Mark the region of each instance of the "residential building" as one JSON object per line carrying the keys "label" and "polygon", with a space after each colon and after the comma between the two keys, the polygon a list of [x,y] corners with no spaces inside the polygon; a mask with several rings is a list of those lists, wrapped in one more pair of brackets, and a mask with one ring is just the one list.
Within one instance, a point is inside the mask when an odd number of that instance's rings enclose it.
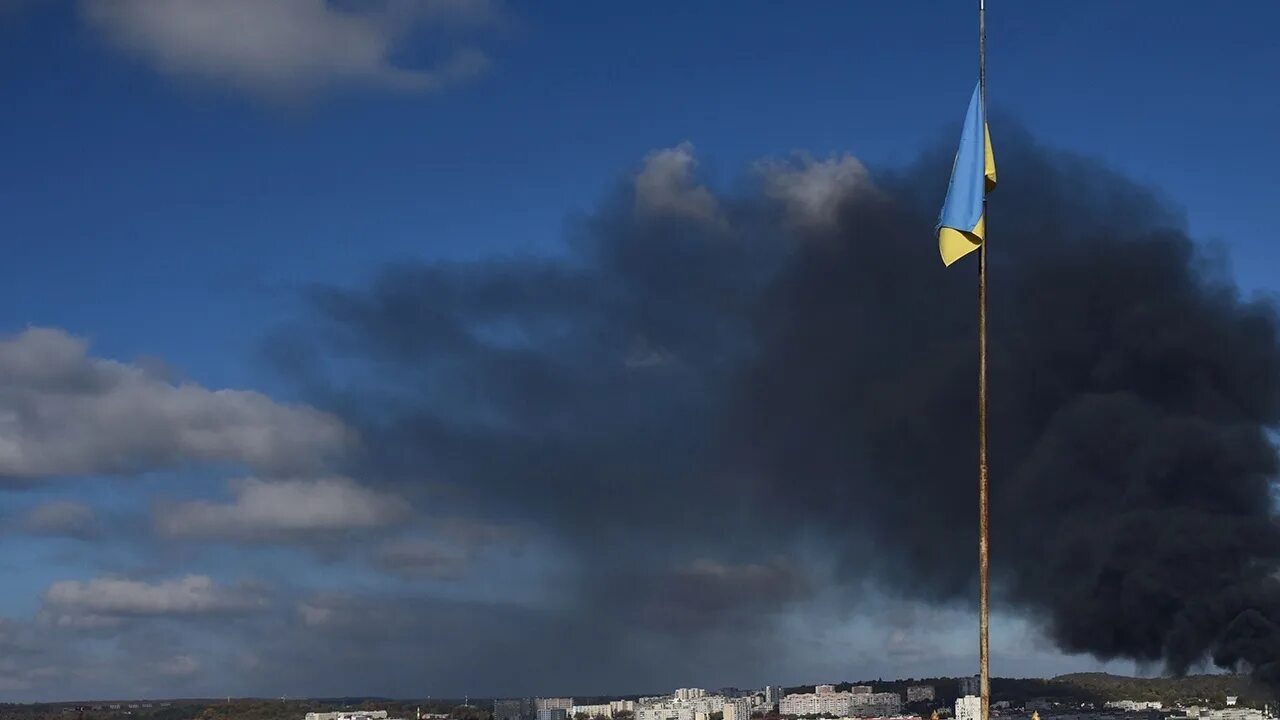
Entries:
{"label": "residential building", "polygon": [[635,701],[627,700],[616,700],[609,703],[611,712],[611,716],[624,712],[634,713],[636,709],[636,705]]}
{"label": "residential building", "polygon": [[906,688],[906,703],[926,702],[935,700],[935,688],[931,685],[913,685]]}
{"label": "residential building", "polygon": [[743,697],[741,698],[733,698],[725,700],[723,706],[723,720],[750,720],[752,708],[752,697]]}
{"label": "residential building", "polygon": [[782,688],[779,686],[766,686],[764,689],[764,705],[776,708],[782,696]]}
{"label": "residential building", "polygon": [[722,712],[726,701],[725,696],[715,695],[706,695],[693,699],[691,703],[696,713],[704,714],[709,716],[713,713]]}
{"label": "residential building", "polygon": [[574,703],[572,698],[536,698],[534,702],[535,710],[558,709],[562,709],[568,712],[572,707]]}
{"label": "residential building", "polygon": [[822,684],[815,687],[815,693],[820,694],[829,694],[835,692],[835,686],[831,684]]}
{"label": "residential building", "polygon": [[841,717],[852,714],[852,694],[844,692],[830,692],[816,693],[796,693],[787,695],[781,698],[779,705],[779,714],[784,715],[803,716],[801,715],[828,715],[836,717]]}
{"label": "residential building", "polygon": [[859,695],[860,694],[870,694],[872,691],[872,687],[864,685],[855,685],[850,689],[851,694]]}
{"label": "residential building", "polygon": [[955,702],[955,720],[981,720],[981,697],[974,695],[966,695],[958,698]]}
{"label": "residential building", "polygon": [[636,720],[695,720],[695,710],[691,705],[685,702],[661,702],[637,706],[636,712]]}
{"label": "residential building", "polygon": [[971,696],[980,696],[981,692],[980,679],[980,675],[975,675],[971,677],[965,677],[959,678],[958,689],[958,694],[960,697]]}
{"label": "residential building", "polygon": [[571,717],[576,717],[579,715],[585,715],[590,718],[602,717],[609,718],[613,718],[613,709],[610,703],[602,704],[580,705],[574,705],[571,709],[569,713]]}
{"label": "residential building", "polygon": [[1162,710],[1162,703],[1157,701],[1146,701],[1120,700],[1118,701],[1108,701],[1103,705],[1107,709],[1120,710],[1126,712],[1132,712],[1150,710]]}
{"label": "residential building", "polygon": [[902,704],[900,695],[895,692],[884,692],[876,693],[871,693],[850,694],[850,715],[857,717],[886,717],[900,714]]}
{"label": "residential building", "polygon": [[1201,711],[1200,716],[1201,720],[1261,720],[1265,717],[1262,711],[1246,707],[1239,706],[1229,707],[1231,708],[1204,711]]}
{"label": "residential building", "polygon": [[550,707],[536,710],[536,720],[568,720],[568,709],[559,707]]}
{"label": "residential building", "polygon": [[702,697],[706,695],[705,689],[697,688],[680,688],[675,691],[674,697],[678,700],[691,700]]}

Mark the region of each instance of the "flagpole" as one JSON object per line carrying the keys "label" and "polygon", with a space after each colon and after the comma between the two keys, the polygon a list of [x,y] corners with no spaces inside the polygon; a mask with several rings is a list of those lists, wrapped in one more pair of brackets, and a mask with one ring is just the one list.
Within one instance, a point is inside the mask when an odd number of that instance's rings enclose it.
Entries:
{"label": "flagpole", "polygon": [[[978,324],[979,366],[978,370],[979,498],[979,568],[980,692],[980,720],[989,720],[990,692],[989,657],[988,502],[987,409],[987,292],[986,278],[989,219],[986,214],[987,203],[984,191],[983,197],[984,239],[978,250]],[[983,125],[981,137],[986,138],[986,61],[985,0],[979,0],[979,33],[980,97]]]}

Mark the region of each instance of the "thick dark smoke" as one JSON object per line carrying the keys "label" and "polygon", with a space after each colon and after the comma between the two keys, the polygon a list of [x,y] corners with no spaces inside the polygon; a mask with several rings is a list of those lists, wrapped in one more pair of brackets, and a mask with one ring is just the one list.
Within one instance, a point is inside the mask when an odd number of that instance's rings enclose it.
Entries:
{"label": "thick dark smoke", "polygon": [[[973,598],[976,579],[975,292],[973,259],[944,270],[937,257],[931,229],[951,158],[940,149],[905,171],[880,173],[874,190],[853,182],[827,221],[798,217],[777,188],[788,169],[771,165],[759,190],[716,200],[678,171],[665,179],[671,195],[646,211],[629,184],[572,230],[567,258],[396,266],[366,290],[318,292],[320,339],[310,352],[292,354],[291,368],[363,428],[368,454],[362,474],[408,485],[429,480],[438,511],[534,523],[567,547],[581,570],[580,613],[594,627],[668,628],[674,633],[766,615],[809,591],[792,553],[803,539],[831,549],[844,581],[871,581],[904,596],[942,603]],[[1089,161],[1048,151],[1008,129],[998,139],[1001,185],[991,199],[992,564],[1000,601],[1031,614],[1062,650],[1165,664],[1174,673],[1208,661],[1280,683],[1280,540],[1272,499],[1278,459],[1269,436],[1280,422],[1280,322],[1271,303],[1248,300],[1153,194]]]}

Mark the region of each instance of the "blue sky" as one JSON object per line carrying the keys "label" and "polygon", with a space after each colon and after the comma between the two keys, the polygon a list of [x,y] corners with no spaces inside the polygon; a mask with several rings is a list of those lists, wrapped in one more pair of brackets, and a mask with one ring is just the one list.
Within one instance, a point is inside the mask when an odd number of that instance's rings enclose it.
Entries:
{"label": "blue sky", "polygon": [[[194,30],[138,2],[100,13],[83,4],[30,0],[0,6],[0,143],[0,232],[11,250],[0,268],[0,334],[16,344],[32,326],[90,342],[82,362],[160,363],[197,386],[258,391],[278,402],[309,402],[306,392],[264,357],[264,338],[309,310],[301,291],[316,284],[363,288],[386,263],[564,255],[566,222],[593,213],[654,151],[692,142],[702,183],[732,193],[758,160],[804,151],[819,159],[850,154],[873,171],[900,167],[953,137],[977,73],[974,3],[903,0],[894,2],[394,3],[355,16],[375,18],[357,39],[373,37],[374,59],[270,37],[291,21],[325,23],[351,10],[301,1],[281,4],[283,21],[261,20],[267,53],[222,26]],[[209,623],[266,624],[246,608],[297,606],[304,625],[328,622],[355,594],[397,607],[448,600],[509,601],[513,593],[484,578],[527,573],[522,607],[554,607],[568,568],[552,537],[535,534],[516,550],[490,550],[461,582],[443,571],[405,579],[359,553],[312,539],[274,540],[223,513],[205,513],[206,530],[166,539],[153,518],[167,502],[200,511],[228,501],[227,479],[262,475],[262,463],[239,451],[187,450],[175,459],[159,449],[131,469],[67,461],[12,465],[0,479],[4,518],[0,640],[48,630],[92,633],[135,670],[74,664],[71,651],[50,651],[44,676],[0,661],[0,697],[267,692],[254,664],[286,656],[245,643],[201,654]],[[1045,146],[1084,153],[1158,191],[1206,247],[1221,248],[1246,293],[1273,294],[1280,250],[1270,236],[1279,181],[1280,45],[1273,41],[1280,5],[1248,1],[1221,7],[1182,1],[993,2],[989,11],[989,98],[995,116],[1021,125]],[[188,576],[211,577],[221,612],[97,607],[83,596],[113,591],[93,581],[115,577],[131,599]],[[964,671],[964,663],[847,661],[838,646],[805,670],[839,676]],[[368,488],[339,481],[334,496],[389,519],[431,500]],[[371,688],[325,685],[332,676],[300,666],[280,676],[289,693],[414,692],[411,678]],[[78,502],[95,518],[91,540],[62,537],[88,517],[80,509],[38,533],[24,517],[39,505]],[[165,640],[152,659],[196,657],[171,673],[136,660],[128,637],[146,622]],[[1038,673],[1093,665],[1048,650],[1020,660]],[[413,534],[428,524],[415,520],[398,536],[349,536],[355,545],[425,542]],[[438,570],[473,552],[462,532],[452,550],[430,545]],[[840,632],[865,646],[880,641],[864,617]],[[602,675],[582,681],[590,689],[648,691]],[[449,57],[460,50],[487,61],[455,72]],[[455,678],[421,694],[471,691]],[[172,385],[138,379],[140,396]],[[401,86],[389,67],[421,71]],[[955,632],[953,654],[962,658],[967,635]],[[1019,241],[1002,235],[994,217],[992,243]],[[474,692],[507,690],[476,680]],[[1030,634],[1020,618],[1000,621]]]}

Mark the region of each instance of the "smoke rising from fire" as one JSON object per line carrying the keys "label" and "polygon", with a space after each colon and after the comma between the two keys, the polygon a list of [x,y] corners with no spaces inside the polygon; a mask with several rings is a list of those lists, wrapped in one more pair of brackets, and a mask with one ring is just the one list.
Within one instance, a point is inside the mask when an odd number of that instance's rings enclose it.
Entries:
{"label": "smoke rising from fire", "polygon": [[[976,598],[975,293],[973,262],[942,268],[931,231],[951,153],[938,148],[907,169],[869,173],[853,158],[761,163],[746,191],[717,194],[699,182],[693,148],[686,144],[656,154],[593,214],[570,227],[567,256],[398,265],[361,290],[318,289],[309,329],[277,344],[277,357],[324,402],[363,430],[365,476],[408,487],[429,485],[447,512],[530,524],[557,541],[578,569],[573,597],[583,626],[607,632],[682,632],[766,617],[814,589],[803,568],[817,546],[837,568],[836,583],[872,582],[890,593],[943,604]],[[1278,458],[1270,435],[1280,422],[1280,320],[1270,301],[1247,299],[1155,194],[1087,159],[1047,150],[1016,128],[996,136],[1002,183],[991,199],[992,569],[998,603],[1033,617],[1060,650],[1163,664],[1176,673],[1207,661],[1280,682],[1280,540],[1272,500]],[[646,578],[627,591],[602,592],[629,577]]]}

